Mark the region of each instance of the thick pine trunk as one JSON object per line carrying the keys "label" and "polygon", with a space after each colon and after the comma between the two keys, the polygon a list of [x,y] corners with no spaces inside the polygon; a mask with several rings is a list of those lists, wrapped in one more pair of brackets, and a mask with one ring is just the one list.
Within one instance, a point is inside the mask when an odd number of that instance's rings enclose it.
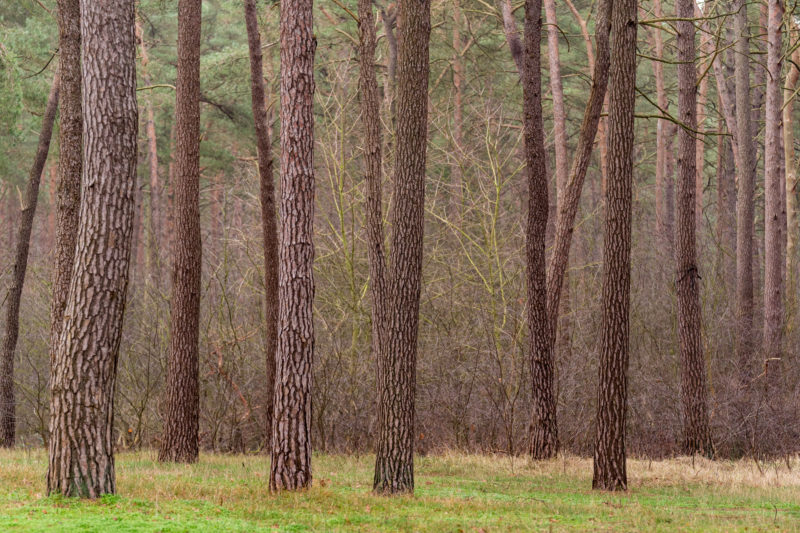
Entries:
{"label": "thick pine trunk", "polygon": [[683,447],[686,454],[714,455],[709,426],[706,370],[702,347],[701,310],[700,303],[700,278],[697,256],[696,212],[698,208],[696,200],[697,190],[697,141],[693,130],[697,131],[697,85],[695,65],[696,58],[694,25],[690,20],[694,14],[694,0],[677,0],[676,4],[678,77],[678,118],[684,126],[678,129],[678,176],[676,254],[677,264],[676,275],[681,371],[681,394],[683,410]]}
{"label": "thick pine trunk", "polygon": [[316,40],[313,34],[313,0],[281,2],[280,40],[281,56],[281,205],[278,292],[279,299],[278,336],[276,362],[271,466],[269,486],[272,491],[310,488],[312,482],[311,459],[311,401],[312,367],[314,351],[313,302],[315,287],[313,273],[314,172],[313,161],[314,135],[313,97],[315,88],[313,68]]}
{"label": "thick pine trunk", "polygon": [[0,447],[13,447],[15,443],[16,421],[16,406],[14,390],[14,360],[19,331],[19,313],[23,286],[25,281],[33,221],[37,206],[40,182],[49,151],[55,117],[59,99],[59,77],[57,73],[53,80],[42,121],[37,150],[29,176],[18,222],[19,226],[16,239],[11,283],[5,302],[6,308],[5,329],[0,356]]}
{"label": "thick pine trunk", "polygon": [[430,21],[430,0],[400,0],[398,11],[398,69],[396,102],[397,120],[394,187],[394,206],[391,216],[393,229],[391,243],[390,283],[388,289],[389,305],[393,316],[387,318],[386,344],[379,367],[381,373],[378,377],[379,413],[378,443],[373,487],[376,493],[392,494],[414,492],[413,464],[417,342],[423,244],[425,174],[426,166]]}
{"label": "thick pine trunk", "polygon": [[736,166],[738,170],[736,233],[737,237],[736,256],[736,352],[742,384],[745,388],[749,386],[753,364],[754,343],[753,310],[754,301],[753,274],[754,192],[756,169],[751,121],[749,41],[749,32],[747,16],[747,1],[737,0],[734,4],[736,41],[735,48],[735,88],[738,149],[738,157]]}
{"label": "thick pine trunk", "polygon": [[627,490],[625,439],[625,428],[627,411],[627,379],[629,346],[631,219],[636,63],[637,0],[620,0],[614,4],[611,33],[614,37],[610,76],[608,185],[606,195],[606,224],[604,244],[603,310],[594,465],[593,488],[604,490]]}
{"label": "thick pine trunk", "polygon": [[765,245],[764,314],[764,351],[765,365],[769,381],[773,381],[778,377],[782,352],[783,320],[784,315],[783,302],[783,278],[784,252],[783,245],[784,231],[783,224],[785,203],[783,199],[784,182],[781,161],[782,156],[781,109],[783,105],[782,84],[782,25],[784,10],[782,0],[768,0],[767,44],[766,112],[765,127],[765,157],[764,161],[765,175]]}
{"label": "thick pine trunk", "polygon": [[172,274],[170,353],[166,386],[166,411],[159,460],[190,463],[198,461],[199,400],[198,367],[199,345],[199,326],[202,256],[199,201],[200,87],[200,62],[201,0],[180,0],[178,7],[178,68],[176,90],[176,138],[174,202],[175,221],[174,260]]}
{"label": "thick pine trunk", "polygon": [[[262,61],[261,42],[255,0],[245,0],[245,19],[247,28],[251,78],[251,98],[255,127],[259,172],[262,236],[264,249],[265,285],[265,341],[267,402],[265,406],[268,435],[271,439],[273,412],[275,369],[275,359],[278,329],[278,242],[272,154],[270,134],[266,105],[266,95]],[[272,443],[267,442],[268,450]]]}
{"label": "thick pine trunk", "polygon": [[82,186],[83,201],[76,239],[75,258],[64,315],[63,328],[53,362],[48,479],[48,492],[95,498],[115,491],[113,427],[113,404],[117,364],[127,292],[133,226],[138,117],[136,98],[134,1],[124,0],[101,4],[88,0],[81,0],[83,127],[84,144]]}

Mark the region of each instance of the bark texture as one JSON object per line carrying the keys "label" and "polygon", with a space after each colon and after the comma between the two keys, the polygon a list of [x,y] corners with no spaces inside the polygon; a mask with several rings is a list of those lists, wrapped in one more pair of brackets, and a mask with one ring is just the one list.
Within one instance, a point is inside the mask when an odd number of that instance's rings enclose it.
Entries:
{"label": "bark texture", "polygon": [[769,381],[773,381],[778,375],[782,353],[783,321],[784,316],[783,299],[783,251],[785,203],[783,197],[785,183],[782,172],[782,161],[783,153],[781,129],[781,109],[783,105],[782,84],[782,25],[784,8],[782,0],[768,0],[766,104],[764,167],[765,169],[765,237],[764,242],[765,268],[764,291],[764,347],[765,367]]}
{"label": "bark texture", "polygon": [[178,62],[176,92],[176,140],[174,200],[175,232],[171,295],[171,329],[169,362],[166,386],[166,412],[159,460],[192,463],[198,461],[199,397],[198,371],[200,295],[201,287],[202,253],[199,200],[200,81],[201,0],[180,0],[178,7]]}
{"label": "bark texture", "polygon": [[604,490],[627,490],[625,439],[625,428],[627,411],[627,379],[629,347],[631,219],[636,66],[637,0],[620,0],[614,4],[611,32],[614,37],[610,77],[608,160],[608,182],[606,196],[606,224],[604,244],[603,310],[594,465],[593,488]]}
{"label": "bark texture", "polygon": [[[800,234],[800,207],[798,203],[797,188],[798,183],[797,160],[794,149],[793,114],[795,93],[800,75],[800,49],[792,53],[792,60],[789,64],[784,88],[783,131],[784,158],[786,175],[785,180],[787,229],[786,240],[786,283],[785,290],[787,298],[787,308],[794,310],[798,277],[797,258],[797,245]],[[793,40],[797,35],[796,29],[792,23],[790,36]]]}
{"label": "bark texture", "polygon": [[[251,78],[251,97],[256,137],[260,191],[262,234],[264,251],[265,315],[265,339],[267,402],[265,406],[268,434],[270,438],[273,416],[274,385],[275,379],[275,359],[278,330],[278,242],[274,182],[274,176],[270,132],[266,107],[266,95],[260,37],[255,0],[245,0],[245,19],[247,28]],[[272,445],[267,442],[267,450]]]}
{"label": "bark texture", "polygon": [[386,344],[379,367],[381,373],[378,377],[379,421],[377,453],[373,486],[375,492],[389,494],[414,492],[413,464],[417,342],[424,227],[424,201],[427,136],[430,17],[430,0],[401,0],[398,9],[398,65],[396,102],[397,120],[394,187],[394,206],[391,216],[392,224],[390,278],[387,308],[393,312],[387,317]]}
{"label": "bark texture", "polygon": [[527,290],[527,306],[533,406],[531,429],[530,453],[533,459],[544,459],[554,457],[558,450],[558,438],[554,384],[553,346],[550,341],[547,314],[545,255],[545,237],[548,218],[548,194],[547,171],[545,161],[541,85],[541,58],[542,0],[526,0],[523,67],[522,73],[524,138],[528,185],[528,207],[526,241]]}
{"label": "bark texture", "polygon": [[676,0],[678,80],[678,118],[684,126],[678,129],[678,171],[676,253],[677,266],[676,275],[681,372],[681,393],[683,412],[683,447],[685,454],[713,456],[713,449],[709,427],[706,370],[702,346],[699,267],[697,257],[696,213],[698,206],[696,201],[697,189],[697,142],[695,132],[697,128],[697,79],[695,67],[696,54],[694,25],[690,20],[694,14],[694,0]]}
{"label": "bark texture", "polygon": [[59,46],[60,64],[59,68],[60,82],[59,159],[56,210],[56,223],[55,262],[52,293],[50,347],[51,369],[54,356],[57,350],[69,288],[73,265],[81,199],[82,145],[83,120],[82,116],[81,61],[81,17],[79,0],[58,0]]}
{"label": "bark texture", "polygon": [[133,222],[138,119],[136,96],[134,5],[133,0],[118,0],[101,4],[90,0],[81,0],[83,135],[82,201],[73,268],[64,315],[63,328],[53,363],[51,391],[48,492],[95,498],[115,491],[113,436],[113,405],[117,364],[127,292]]}
{"label": "bark texture", "polygon": [[16,407],[14,385],[14,360],[19,331],[19,314],[22,291],[25,280],[33,221],[37,206],[41,178],[47,158],[52,137],[53,126],[59,99],[59,77],[57,73],[53,80],[42,121],[37,149],[22,202],[14,253],[11,282],[6,299],[5,331],[0,356],[0,447],[13,447],[15,443],[16,429]]}
{"label": "bark texture", "polygon": [[314,175],[313,160],[314,134],[313,97],[315,88],[313,70],[316,40],[313,34],[313,0],[281,2],[280,41],[281,67],[281,210],[279,261],[279,309],[272,442],[272,458],[269,484],[272,491],[310,488],[312,480],[311,459],[311,393],[314,346],[313,311],[314,286],[313,267]]}
{"label": "bark texture", "polygon": [[754,191],[756,166],[754,152],[755,147],[752,141],[749,50],[749,30],[747,16],[747,2],[743,0],[736,0],[734,4],[736,41],[735,48],[735,86],[738,151],[737,167],[738,171],[737,203],[736,287],[736,352],[743,385],[749,386],[752,369],[754,347],[753,306],[754,295],[753,284]]}

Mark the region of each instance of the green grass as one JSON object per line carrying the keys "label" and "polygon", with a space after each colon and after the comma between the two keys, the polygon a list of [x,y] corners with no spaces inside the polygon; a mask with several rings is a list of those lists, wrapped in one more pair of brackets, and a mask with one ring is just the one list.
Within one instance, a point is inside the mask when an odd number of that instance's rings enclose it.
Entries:
{"label": "green grass", "polygon": [[567,456],[542,464],[496,456],[447,455],[417,458],[416,496],[389,498],[371,495],[372,456],[314,456],[314,487],[307,492],[270,495],[267,489],[268,461],[262,456],[203,455],[196,466],[157,464],[153,452],[123,453],[117,457],[118,493],[92,502],[44,496],[45,455],[44,451],[0,451],[0,532],[35,531],[105,532],[284,531],[519,531],[523,530],[654,531],[792,531],[800,529],[800,464],[692,461],[686,458],[659,462],[629,461],[630,491],[624,495],[590,491],[591,461]]}

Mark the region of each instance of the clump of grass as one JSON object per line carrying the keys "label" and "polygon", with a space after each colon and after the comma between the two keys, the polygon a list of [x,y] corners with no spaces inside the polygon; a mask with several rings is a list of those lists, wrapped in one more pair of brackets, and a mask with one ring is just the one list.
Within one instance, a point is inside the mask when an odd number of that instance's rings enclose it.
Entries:
{"label": "clump of grass", "polygon": [[314,461],[315,486],[307,492],[272,495],[267,491],[268,461],[264,456],[203,455],[197,465],[159,464],[153,451],[119,454],[117,460],[118,494],[91,502],[44,496],[45,451],[41,450],[0,451],[0,531],[250,531],[275,529],[285,531],[510,531],[548,529],[559,530],[676,531],[794,530],[800,522],[800,461],[761,464],[684,458],[662,461],[629,461],[630,491],[624,495],[590,491],[591,460],[566,455],[550,461],[534,463],[519,457],[448,453],[418,458],[416,495],[412,497],[386,498],[370,494],[373,456],[315,455]]}

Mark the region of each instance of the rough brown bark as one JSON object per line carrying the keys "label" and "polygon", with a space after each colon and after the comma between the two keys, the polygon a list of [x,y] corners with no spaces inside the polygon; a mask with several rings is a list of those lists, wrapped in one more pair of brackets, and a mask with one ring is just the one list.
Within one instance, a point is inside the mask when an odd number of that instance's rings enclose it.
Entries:
{"label": "rough brown bark", "polygon": [[166,411],[159,460],[192,463],[198,460],[199,398],[198,376],[200,295],[201,287],[202,251],[199,207],[200,77],[201,0],[180,0],[178,7],[178,67],[176,87],[176,140],[174,201],[175,223],[174,258],[172,274],[170,354],[166,384]]}
{"label": "rough brown bark", "polygon": [[697,190],[697,142],[694,131],[698,130],[695,32],[694,24],[690,20],[694,14],[694,0],[676,0],[678,80],[678,118],[684,126],[678,129],[678,187],[677,192],[676,275],[681,374],[681,393],[683,412],[683,447],[685,454],[713,456],[713,448],[709,426],[706,371],[702,345],[699,266],[697,258],[696,212],[698,208],[696,200]]}
{"label": "rough brown bark", "polygon": [[604,246],[603,310],[594,465],[593,489],[605,490],[627,490],[625,439],[625,428],[627,412],[627,378],[629,351],[631,216],[633,161],[636,62],[637,0],[618,0],[614,6],[611,32],[614,37],[610,74],[608,183],[606,197],[606,224]]}
{"label": "rough brown bark", "polygon": [[366,193],[366,223],[372,314],[371,334],[372,352],[378,369],[377,376],[383,376],[383,349],[385,345],[387,292],[382,209],[382,140],[377,79],[374,67],[376,44],[376,32],[371,0],[358,0],[360,70],[359,87],[364,135],[364,166]]}
{"label": "rough brown bark", "polygon": [[[674,239],[674,229],[672,223],[672,211],[669,198],[669,182],[673,178],[668,168],[668,159],[672,157],[668,145],[671,139],[668,120],[658,119],[656,127],[656,162],[655,183],[656,233],[662,244],[662,252],[666,255],[672,254]],[[663,70],[664,48],[662,30],[654,27],[652,31],[656,58],[653,62],[653,66],[656,88],[657,105],[663,112],[668,112],[669,106],[665,87]],[[663,18],[663,14],[660,0],[654,0],[654,14],[656,18]]]}
{"label": "rough brown bark", "polygon": [[[262,59],[261,44],[255,0],[245,0],[245,19],[247,28],[251,78],[251,97],[255,128],[259,170],[262,235],[264,251],[265,283],[265,339],[267,402],[265,406],[268,434],[271,438],[273,410],[275,371],[275,359],[278,329],[278,242],[272,154],[270,134],[266,104],[266,95]],[[271,446],[268,437],[267,450]]]}
{"label": "rough brown bark", "polygon": [[279,315],[275,383],[270,490],[301,490],[311,486],[311,385],[314,348],[313,309],[314,287],[313,266],[314,176],[313,159],[314,137],[313,95],[315,87],[313,69],[316,40],[313,34],[313,0],[281,2],[280,40],[281,54],[281,208],[279,262]]}
{"label": "rough brown bark", "polygon": [[58,0],[60,75],[59,173],[56,208],[56,237],[51,312],[50,352],[51,366],[58,346],[73,266],[81,197],[82,149],[82,134],[81,43],[80,0]]}
{"label": "rough brown bark", "polygon": [[53,363],[51,391],[48,492],[95,498],[115,491],[113,426],[116,371],[128,285],[133,217],[138,123],[136,96],[134,5],[133,0],[119,0],[103,3],[81,0],[83,127],[84,148],[80,221],[76,239],[75,258],[64,315],[63,328]]}
{"label": "rough brown bark", "polygon": [[748,386],[751,375],[754,347],[753,306],[754,293],[753,286],[753,255],[755,164],[751,119],[749,41],[749,32],[747,16],[748,3],[744,0],[736,0],[734,4],[736,41],[735,48],[735,84],[738,151],[737,167],[738,171],[737,203],[736,290],[736,352],[743,385]]}
{"label": "rough brown bark", "polygon": [[386,70],[386,80],[384,84],[384,93],[387,109],[389,110],[390,120],[393,125],[395,118],[395,97],[396,79],[398,47],[397,38],[395,31],[397,23],[397,10],[395,4],[393,3],[386,8],[381,10],[381,16],[385,31],[388,50]]}
{"label": "rough brown bark", "polygon": [[554,457],[558,450],[558,438],[554,384],[553,346],[550,341],[547,307],[545,259],[545,236],[548,219],[548,187],[544,148],[544,128],[542,110],[541,79],[541,58],[542,0],[526,0],[525,9],[524,53],[522,74],[524,139],[528,186],[528,205],[526,243],[527,289],[527,306],[533,406],[531,429],[530,453],[533,459],[544,459]]}
{"label": "rough brown bark", "polygon": [[15,443],[16,421],[16,406],[14,388],[14,360],[19,331],[19,314],[22,291],[25,280],[33,221],[37,206],[40,182],[49,151],[56,112],[58,107],[59,93],[59,77],[57,73],[53,80],[42,120],[37,149],[22,202],[14,254],[11,283],[5,301],[6,308],[5,329],[0,356],[0,447],[13,447]]}
{"label": "rough brown bark", "polygon": [[[794,93],[797,87],[800,74],[800,48],[792,54],[792,60],[788,66],[784,90],[783,127],[784,158],[786,174],[785,178],[787,230],[786,237],[786,264],[785,269],[787,308],[794,309],[798,278],[797,259],[797,245],[800,228],[800,205],[798,205],[797,188],[798,181],[797,160],[795,154],[793,124]],[[792,23],[790,34],[793,39],[798,35],[796,29]]]}
{"label": "rough brown bark", "polygon": [[394,206],[391,216],[392,221],[391,256],[387,308],[392,310],[392,316],[387,318],[386,344],[378,378],[379,412],[378,443],[373,487],[376,493],[392,494],[414,492],[413,464],[417,337],[418,331],[424,223],[424,200],[427,136],[430,17],[430,0],[401,0],[398,9],[398,37],[397,122],[394,188]]}
{"label": "rough brown bark", "polygon": [[768,0],[766,104],[764,169],[765,168],[765,245],[764,313],[764,353],[767,375],[770,381],[778,376],[782,354],[783,320],[784,316],[783,301],[783,240],[784,236],[783,221],[784,212],[783,189],[785,182],[783,178],[781,166],[782,151],[781,140],[781,109],[783,105],[782,84],[782,25],[784,9],[782,0]]}

